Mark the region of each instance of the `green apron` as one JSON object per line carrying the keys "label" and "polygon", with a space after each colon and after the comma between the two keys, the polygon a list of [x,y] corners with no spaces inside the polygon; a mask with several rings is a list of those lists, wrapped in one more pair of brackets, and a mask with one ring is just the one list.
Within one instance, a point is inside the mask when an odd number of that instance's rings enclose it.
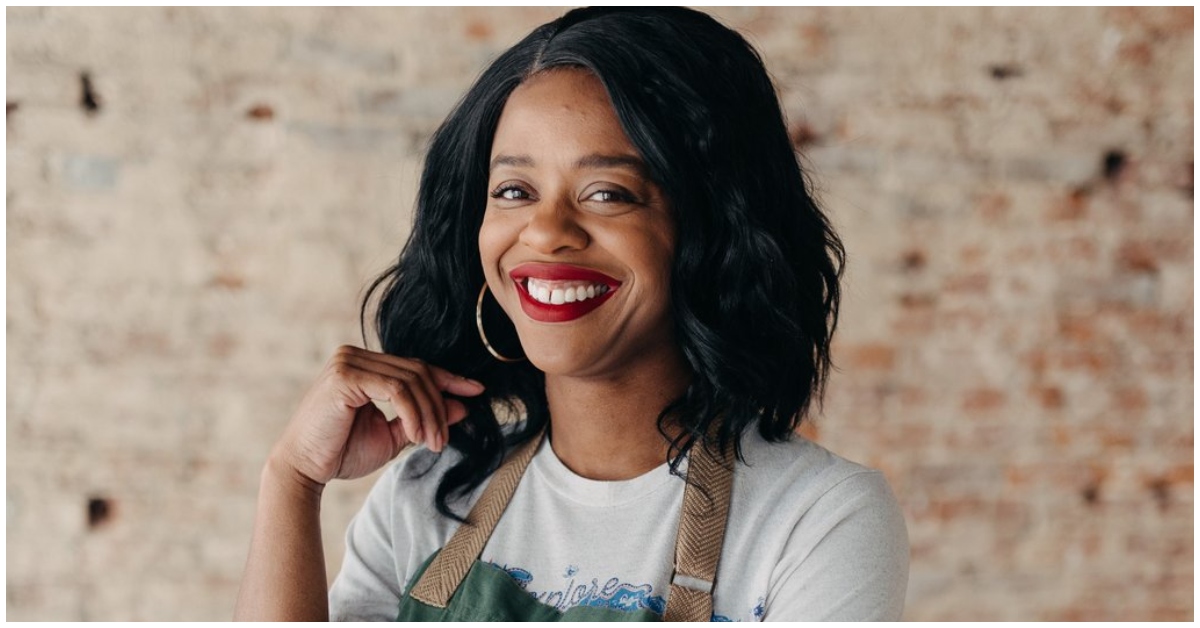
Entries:
{"label": "green apron", "polygon": [[419,569],[399,605],[397,621],[710,621],[712,616],[712,593],[725,532],[732,486],[733,465],[730,455],[718,456],[699,443],[691,449],[675,550],[675,567],[663,617],[647,609],[626,612],[615,608],[578,606],[562,611],[538,601],[501,568],[478,559],[543,438],[539,436],[517,448],[496,472],[464,522],[443,548],[433,554]]}

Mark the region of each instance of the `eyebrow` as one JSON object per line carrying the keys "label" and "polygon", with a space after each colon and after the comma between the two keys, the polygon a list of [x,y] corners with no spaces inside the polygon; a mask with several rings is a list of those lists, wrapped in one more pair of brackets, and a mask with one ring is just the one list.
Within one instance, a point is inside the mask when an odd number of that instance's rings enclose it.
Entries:
{"label": "eyebrow", "polygon": [[498,166],[531,167],[534,165],[534,160],[528,156],[514,156],[501,154],[494,158],[490,165],[489,170],[495,170]]}
{"label": "eyebrow", "polygon": [[[643,160],[636,156],[624,155],[608,155],[593,153],[580,158],[575,164],[575,169],[600,168],[622,168],[632,170],[644,178],[648,178],[648,170]],[[495,157],[490,164],[490,171],[500,166],[525,167],[532,167],[536,164],[532,157],[525,155],[508,155],[502,154]]]}
{"label": "eyebrow", "polygon": [[592,168],[624,168],[636,171],[640,175],[646,176],[647,170],[645,163],[638,157],[626,155],[605,155],[593,153],[585,156],[576,162],[575,166],[577,169]]}

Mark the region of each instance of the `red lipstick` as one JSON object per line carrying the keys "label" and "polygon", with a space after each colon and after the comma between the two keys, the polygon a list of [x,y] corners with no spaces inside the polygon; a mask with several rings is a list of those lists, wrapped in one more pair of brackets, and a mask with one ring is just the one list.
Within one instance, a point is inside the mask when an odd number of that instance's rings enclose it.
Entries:
{"label": "red lipstick", "polygon": [[[555,323],[575,320],[591,312],[608,300],[620,286],[621,282],[601,272],[586,268],[565,264],[530,263],[521,264],[508,273],[516,285],[522,308],[526,315],[537,321]],[[569,301],[564,301],[567,284],[580,293],[586,289],[595,296]],[[531,293],[531,285],[538,296]]]}

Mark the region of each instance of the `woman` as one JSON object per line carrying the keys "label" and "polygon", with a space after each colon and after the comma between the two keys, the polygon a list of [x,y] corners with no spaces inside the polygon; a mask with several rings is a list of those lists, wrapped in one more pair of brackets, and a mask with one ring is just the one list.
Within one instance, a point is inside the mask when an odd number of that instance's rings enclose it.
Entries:
{"label": "woman", "polygon": [[[433,138],[420,186],[416,225],[399,261],[370,288],[385,287],[375,316],[383,353],[341,347],[302,403],[264,468],[255,533],[237,612],[241,618],[336,619],[899,619],[907,577],[907,538],[900,512],[882,475],[841,459],[792,433],[823,390],[838,305],[842,245],[806,189],[772,85],[759,58],[742,37],[691,9],[578,9],[536,30],[489,66]],[[422,445],[386,470],[348,531],[345,565],[326,597],[318,514],[321,490],[330,479],[360,477],[383,466],[410,443]],[[389,423],[371,399],[393,403],[399,417]]]}

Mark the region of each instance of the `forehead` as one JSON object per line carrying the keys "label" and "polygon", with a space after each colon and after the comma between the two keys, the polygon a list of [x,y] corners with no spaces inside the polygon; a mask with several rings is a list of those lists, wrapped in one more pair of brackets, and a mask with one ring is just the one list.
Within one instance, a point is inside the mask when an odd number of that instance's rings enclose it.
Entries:
{"label": "forehead", "polygon": [[559,68],[540,73],[528,79],[514,90],[507,101],[498,124],[492,148],[492,157],[502,153],[549,157],[560,155],[564,157],[600,152],[635,156],[639,153],[626,136],[604,86],[596,76],[587,70],[574,68]]}

